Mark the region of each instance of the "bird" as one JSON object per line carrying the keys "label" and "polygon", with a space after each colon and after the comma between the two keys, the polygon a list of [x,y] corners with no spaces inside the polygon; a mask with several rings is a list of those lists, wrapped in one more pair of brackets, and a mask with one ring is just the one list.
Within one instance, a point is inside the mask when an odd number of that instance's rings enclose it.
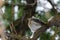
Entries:
{"label": "bird", "polygon": [[45,25],[45,23],[44,23],[40,20],[36,18],[28,18],[28,25],[32,33],[33,33],[37,30],[43,26],[41,25]]}
{"label": "bird", "polygon": [[42,25],[46,25],[44,22],[34,17],[30,17],[32,18],[28,18],[28,26],[32,33],[33,34],[29,37],[32,38],[34,34],[38,29],[42,27]]}

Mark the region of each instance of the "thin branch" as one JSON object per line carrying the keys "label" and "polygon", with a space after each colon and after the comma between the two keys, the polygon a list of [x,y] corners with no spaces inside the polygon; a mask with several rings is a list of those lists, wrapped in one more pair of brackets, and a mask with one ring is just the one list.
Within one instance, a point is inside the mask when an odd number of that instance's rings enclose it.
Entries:
{"label": "thin branch", "polygon": [[17,34],[16,30],[12,22],[12,26],[15,34]]}
{"label": "thin branch", "polygon": [[57,9],[55,9],[55,5],[53,4],[51,0],[46,0],[52,5],[52,9],[56,16],[57,15],[58,15]]}

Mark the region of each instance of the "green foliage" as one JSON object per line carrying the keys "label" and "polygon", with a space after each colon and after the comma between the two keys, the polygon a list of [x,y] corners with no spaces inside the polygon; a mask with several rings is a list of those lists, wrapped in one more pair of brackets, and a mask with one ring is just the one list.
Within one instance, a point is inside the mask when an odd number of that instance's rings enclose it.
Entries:
{"label": "green foliage", "polygon": [[21,0],[14,0],[12,1],[16,4],[20,3]]}
{"label": "green foliage", "polygon": [[47,22],[47,18],[46,20],[45,16],[41,16],[40,19],[44,21],[42,22]]}
{"label": "green foliage", "polygon": [[20,3],[21,0],[13,0],[14,3]]}
{"label": "green foliage", "polygon": [[59,37],[60,36],[60,32],[58,32]]}
{"label": "green foliage", "polygon": [[19,19],[23,14],[24,9],[23,11],[24,8],[22,6],[20,9],[19,7],[18,15]]}
{"label": "green foliage", "polygon": [[50,40],[50,33],[42,33],[44,34],[40,35],[40,40]]}
{"label": "green foliage", "polygon": [[53,17],[55,14],[51,8],[50,13]]}
{"label": "green foliage", "polygon": [[35,17],[41,20],[42,22],[47,23],[47,19],[46,19],[45,15],[41,15],[35,14]]}
{"label": "green foliage", "polygon": [[5,11],[4,18],[11,22],[12,20],[12,16],[11,9],[12,9],[10,5],[7,5]]}
{"label": "green foliage", "polygon": [[29,29],[27,32],[26,30],[26,35],[30,37],[32,34],[32,33]]}
{"label": "green foliage", "polygon": [[55,31],[59,28],[55,26],[52,26],[51,29]]}

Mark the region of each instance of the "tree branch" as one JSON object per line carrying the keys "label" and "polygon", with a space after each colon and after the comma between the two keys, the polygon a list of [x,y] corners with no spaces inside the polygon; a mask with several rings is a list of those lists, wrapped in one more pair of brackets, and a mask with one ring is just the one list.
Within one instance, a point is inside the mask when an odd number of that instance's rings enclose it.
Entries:
{"label": "tree branch", "polygon": [[58,15],[57,9],[56,11],[54,4],[50,1],[52,0],[46,0],[52,5],[52,9],[55,15]]}

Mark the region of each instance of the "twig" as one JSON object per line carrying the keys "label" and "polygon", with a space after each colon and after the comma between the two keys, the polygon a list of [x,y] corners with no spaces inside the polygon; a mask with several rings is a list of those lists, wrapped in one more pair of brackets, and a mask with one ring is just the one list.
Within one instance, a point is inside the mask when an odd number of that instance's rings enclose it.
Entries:
{"label": "twig", "polygon": [[50,1],[52,0],[46,0],[52,5],[52,9],[55,15],[58,15],[57,9],[56,11],[54,4]]}
{"label": "twig", "polygon": [[17,34],[16,30],[12,22],[11,24],[12,28],[15,34]]}

